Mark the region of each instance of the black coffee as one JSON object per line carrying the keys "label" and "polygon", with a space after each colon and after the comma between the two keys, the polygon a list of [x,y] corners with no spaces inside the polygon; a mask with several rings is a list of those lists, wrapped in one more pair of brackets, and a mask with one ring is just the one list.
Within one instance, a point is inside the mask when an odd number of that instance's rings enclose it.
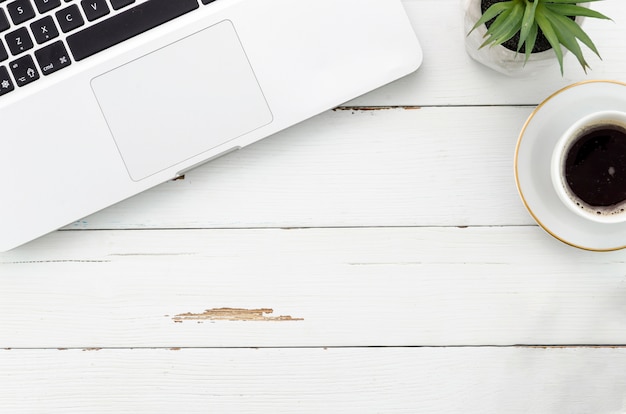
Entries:
{"label": "black coffee", "polygon": [[565,156],[565,179],[572,193],[584,202],[593,207],[607,207],[614,206],[626,200],[626,130],[620,126],[608,125],[598,125],[583,133],[569,149]]}

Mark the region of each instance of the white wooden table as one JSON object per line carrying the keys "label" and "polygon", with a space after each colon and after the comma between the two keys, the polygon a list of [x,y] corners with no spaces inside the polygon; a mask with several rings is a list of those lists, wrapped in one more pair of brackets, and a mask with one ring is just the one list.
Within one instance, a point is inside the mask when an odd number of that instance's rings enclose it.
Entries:
{"label": "white wooden table", "polygon": [[585,79],[626,80],[626,1],[608,0],[593,5],[614,18],[615,22],[585,22],[605,60],[588,55],[593,71],[585,75],[570,54],[566,59],[565,77],[561,78],[557,67],[536,79],[508,79],[471,61],[464,51],[459,0],[404,0],[424,49],[424,65],[413,75],[224,158],[9,253],[0,254],[0,413],[392,413],[626,413],[626,255],[626,251],[595,253],[568,247],[542,231],[523,207],[513,178],[513,155],[519,131],[536,104],[563,86]]}

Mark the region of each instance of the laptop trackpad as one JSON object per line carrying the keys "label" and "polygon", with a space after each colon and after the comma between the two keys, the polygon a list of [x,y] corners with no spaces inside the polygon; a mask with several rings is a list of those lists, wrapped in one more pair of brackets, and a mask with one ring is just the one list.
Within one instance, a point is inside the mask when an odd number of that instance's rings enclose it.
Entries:
{"label": "laptop trackpad", "polygon": [[272,122],[272,115],[230,20],[219,23],[104,74],[92,80],[92,87],[126,166],[132,179],[137,181],[188,159]]}

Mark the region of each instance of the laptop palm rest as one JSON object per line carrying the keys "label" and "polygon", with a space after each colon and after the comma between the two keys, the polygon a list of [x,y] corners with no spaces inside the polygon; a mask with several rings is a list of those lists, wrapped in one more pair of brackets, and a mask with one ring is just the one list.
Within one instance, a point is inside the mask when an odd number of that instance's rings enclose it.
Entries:
{"label": "laptop palm rest", "polygon": [[272,115],[231,21],[224,21],[92,79],[92,88],[131,178],[137,181],[203,153],[272,122]]}

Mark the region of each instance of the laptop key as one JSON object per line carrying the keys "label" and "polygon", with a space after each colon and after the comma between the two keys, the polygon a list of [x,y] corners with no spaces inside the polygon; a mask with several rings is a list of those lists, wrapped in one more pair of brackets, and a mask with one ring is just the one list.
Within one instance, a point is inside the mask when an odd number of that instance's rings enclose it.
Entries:
{"label": "laptop key", "polygon": [[169,21],[200,7],[197,0],[149,0],[139,5],[120,13],[67,37],[67,43],[75,59],[79,61]]}
{"label": "laptop key", "polygon": [[7,34],[5,37],[6,42],[10,50],[13,55],[17,55],[33,47],[33,43],[31,38],[25,26]]}
{"label": "laptop key", "polygon": [[83,25],[84,21],[82,17],[79,9],[76,4],[72,4],[72,5],[61,10],[55,13],[57,20],[62,31],[66,33],[79,27]]}
{"label": "laptop key", "polygon": [[20,24],[35,17],[35,12],[30,1],[31,0],[17,0],[7,5],[7,9],[15,25]]}
{"label": "laptop key", "polygon": [[113,9],[116,10],[120,9],[129,5],[135,2],[135,0],[111,0],[111,4]]}
{"label": "laptop key", "polygon": [[47,16],[43,18],[34,22],[30,25],[33,35],[35,39],[38,44],[42,44],[54,38],[58,37],[59,33],[54,22],[54,20],[51,16]]}
{"label": "laptop key", "polygon": [[18,86],[22,87],[38,79],[39,79],[39,74],[35,66],[35,63],[30,55],[26,55],[10,63],[9,65]]}
{"label": "laptop key", "polygon": [[5,94],[14,90],[14,86],[12,81],[9,75],[8,71],[4,66],[0,66],[0,96],[4,95]]}
{"label": "laptop key", "polygon": [[61,3],[61,0],[34,0],[36,6],[38,11],[42,14],[47,12],[55,8],[60,7]]}
{"label": "laptop key", "polygon": [[109,8],[104,0],[82,0],[81,5],[88,21],[93,21],[106,15],[110,12]]}
{"label": "laptop key", "polygon": [[9,56],[4,46],[0,40],[0,62],[1,62],[8,59],[9,57]]}
{"label": "laptop key", "polygon": [[46,76],[70,65],[71,65],[71,59],[62,41],[57,41],[36,51],[35,52],[35,57],[44,76]]}
{"label": "laptop key", "polygon": [[10,24],[6,15],[6,14],[3,9],[0,9],[0,32],[2,32],[7,30],[10,28]]}

